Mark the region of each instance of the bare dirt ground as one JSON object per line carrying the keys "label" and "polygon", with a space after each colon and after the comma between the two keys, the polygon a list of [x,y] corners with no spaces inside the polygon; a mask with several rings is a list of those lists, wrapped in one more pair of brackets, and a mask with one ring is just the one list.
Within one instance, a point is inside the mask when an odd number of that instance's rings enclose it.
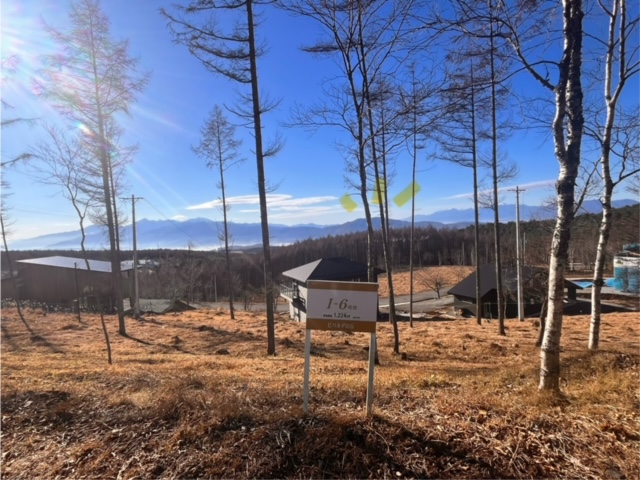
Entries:
{"label": "bare dirt ground", "polygon": [[2,310],[1,330],[2,434],[2,478],[400,478],[638,478],[640,467],[640,397],[640,320],[637,313],[604,315],[600,353],[587,353],[588,316],[565,317],[562,340],[562,394],[554,396],[537,391],[539,352],[534,345],[538,330],[529,322],[507,321],[508,336],[498,336],[495,322],[479,326],[468,320],[417,322],[415,328],[400,323],[401,356],[392,353],[393,333],[388,323],[378,323],[380,365],[376,370],[373,418],[365,418],[367,335],[338,332],[313,332],[310,414],[302,415],[304,326],[281,316],[276,321],[277,356],[266,356],[265,318],[262,314],[240,312],[233,321],[224,310],[204,310],[127,320],[128,337],[118,336],[116,318],[107,317],[113,352],[113,365],[108,365],[103,335],[97,315],[85,315],[81,322],[71,315],[27,311],[30,334],[11,308]]}
{"label": "bare dirt ground", "polygon": [[[440,279],[445,287],[450,287],[458,283],[463,279],[474,271],[474,267],[468,266],[433,266],[429,267],[419,268],[414,270],[414,292],[422,292],[429,289],[421,280],[422,275],[428,272]],[[396,272],[393,275],[394,293],[397,295],[408,295],[410,292],[410,271]],[[379,276],[379,295],[384,298],[389,296],[388,282],[385,274]]]}

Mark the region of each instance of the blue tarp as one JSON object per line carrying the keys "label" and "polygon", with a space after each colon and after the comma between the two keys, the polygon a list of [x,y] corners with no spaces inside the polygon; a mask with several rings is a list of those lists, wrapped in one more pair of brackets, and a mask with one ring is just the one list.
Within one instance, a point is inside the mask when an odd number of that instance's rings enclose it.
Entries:
{"label": "blue tarp", "polygon": [[[589,280],[572,280],[572,282],[582,287],[583,288],[591,288],[593,284],[593,281]],[[608,287],[614,288],[616,286],[614,278],[605,278],[604,281],[605,286]]]}

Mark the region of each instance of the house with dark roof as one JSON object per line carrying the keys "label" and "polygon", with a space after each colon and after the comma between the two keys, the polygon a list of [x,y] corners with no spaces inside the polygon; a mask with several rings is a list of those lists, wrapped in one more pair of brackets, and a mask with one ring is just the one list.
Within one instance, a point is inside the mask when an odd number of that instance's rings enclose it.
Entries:
{"label": "house with dark roof", "polygon": [[[71,307],[74,301],[78,300],[81,306],[95,306],[99,304],[108,309],[115,308],[115,297],[113,291],[111,276],[111,263],[109,262],[78,258],[59,256],[46,257],[17,261],[16,266],[20,283],[19,296],[21,300],[29,300],[64,307]],[[130,274],[133,268],[133,261],[121,262],[122,287],[125,298],[131,289]]]}
{"label": "house with dark roof", "polygon": [[[548,286],[548,273],[546,269],[537,267],[523,266],[522,271],[523,297],[524,312],[525,316],[540,313]],[[481,310],[483,318],[497,318],[497,285],[495,264],[487,264],[479,267]],[[474,272],[450,289],[448,293],[454,296],[454,308],[464,314],[475,316],[477,310],[476,299],[476,272]],[[515,267],[507,267],[502,269],[503,286],[505,301],[505,318],[514,318],[518,316],[517,293],[517,273]],[[577,295],[577,289],[582,289],[581,286],[565,279],[565,286],[570,300],[575,300]]]}
{"label": "house with dark roof", "polygon": [[[341,257],[320,259],[281,273],[287,283],[280,286],[280,296],[286,299],[289,304],[289,311],[291,318],[302,322],[306,322],[307,281],[312,280],[343,281],[368,282],[368,270],[366,264]],[[376,277],[385,270],[376,268],[374,272]]]}

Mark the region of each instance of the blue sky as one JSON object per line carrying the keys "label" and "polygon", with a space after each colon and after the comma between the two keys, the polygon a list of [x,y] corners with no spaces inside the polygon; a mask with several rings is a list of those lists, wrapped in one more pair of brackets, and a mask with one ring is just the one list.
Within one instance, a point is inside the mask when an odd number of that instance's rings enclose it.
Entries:
{"label": "blue sky", "polygon": [[[206,71],[184,46],[174,44],[158,9],[171,2],[111,0],[102,2],[115,39],[129,38],[131,55],[139,57],[141,69],[152,71],[150,83],[122,123],[126,132],[125,143],[139,145],[139,150],[127,172],[128,189],[122,196],[136,195],[145,199],[137,203],[137,219],[182,219],[200,217],[219,219],[217,178],[190,149],[198,142],[200,128],[214,104],[233,104],[235,98],[234,85]],[[270,47],[258,66],[262,90],[282,102],[278,109],[264,117],[266,138],[280,133],[286,144],[278,156],[268,159],[265,167],[268,181],[279,186],[272,194],[269,212],[270,223],[289,224],[307,223],[328,224],[340,223],[362,217],[362,208],[349,213],[340,205],[339,198],[346,193],[356,194],[344,182],[345,156],[334,146],[340,135],[338,130],[324,129],[312,134],[304,130],[284,127],[294,103],[308,105],[322,99],[322,84],[336,75],[336,69],[331,60],[312,57],[300,51],[300,46],[311,42],[320,35],[313,23],[271,8],[264,12],[258,35]],[[31,78],[38,67],[40,54],[52,52],[52,45],[42,30],[41,18],[61,29],[67,20],[66,3],[59,0],[2,0],[2,58],[17,53],[21,61],[16,75],[3,89],[2,95],[14,108],[2,115],[54,120],[58,118],[51,108],[31,93]],[[43,234],[77,229],[77,219],[70,204],[52,187],[37,184],[27,173],[28,167],[20,167],[2,173],[11,184],[12,239],[28,238]],[[519,165],[519,176],[504,186],[503,202],[515,204],[515,193],[505,190],[518,185],[527,190],[521,198],[522,203],[537,204],[552,194],[558,167],[549,136],[531,132],[516,134],[500,146],[501,153]],[[472,171],[451,164],[429,160],[423,151],[419,163],[418,182],[422,188],[416,199],[416,213],[423,214],[450,208],[471,208]],[[238,127],[237,134],[244,140],[240,151],[247,161],[227,172],[227,194],[231,199],[230,220],[236,222],[259,222],[255,160],[251,155],[252,138],[248,130]],[[37,126],[22,126],[2,132],[2,154],[7,157],[25,150],[42,138],[43,131]],[[397,157],[397,175],[389,190],[392,196],[410,183],[410,157],[403,150]],[[401,208],[392,207],[391,218],[410,217],[410,203]],[[516,88],[528,88],[529,79],[514,83]]]}

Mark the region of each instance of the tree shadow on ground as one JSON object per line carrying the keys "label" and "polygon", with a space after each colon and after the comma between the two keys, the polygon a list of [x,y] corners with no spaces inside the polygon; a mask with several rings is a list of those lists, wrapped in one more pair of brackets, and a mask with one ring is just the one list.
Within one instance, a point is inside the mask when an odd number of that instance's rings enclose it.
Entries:
{"label": "tree shadow on ground", "polygon": [[153,343],[133,336],[129,334],[124,334],[123,337],[134,341],[145,345],[154,345]]}
{"label": "tree shadow on ground", "polygon": [[53,353],[60,354],[65,352],[63,349],[47,340],[46,338],[33,332],[30,337],[30,341],[35,345],[44,347],[48,349]]}
{"label": "tree shadow on ground", "polygon": [[284,421],[272,428],[269,441],[275,448],[272,457],[272,465],[258,472],[254,472],[257,476],[273,478],[297,477],[348,478],[429,478],[447,476],[468,476],[488,478],[498,478],[504,475],[474,453],[455,445],[455,440],[450,438],[438,438],[425,433],[417,433],[401,424],[378,416],[360,419],[335,419],[318,416],[307,416],[300,420],[294,419]]}
{"label": "tree shadow on ground", "polygon": [[12,350],[17,351],[21,351],[23,350],[14,339],[13,335],[12,335],[4,324],[1,324],[0,327],[2,338],[3,348],[9,347]]}

